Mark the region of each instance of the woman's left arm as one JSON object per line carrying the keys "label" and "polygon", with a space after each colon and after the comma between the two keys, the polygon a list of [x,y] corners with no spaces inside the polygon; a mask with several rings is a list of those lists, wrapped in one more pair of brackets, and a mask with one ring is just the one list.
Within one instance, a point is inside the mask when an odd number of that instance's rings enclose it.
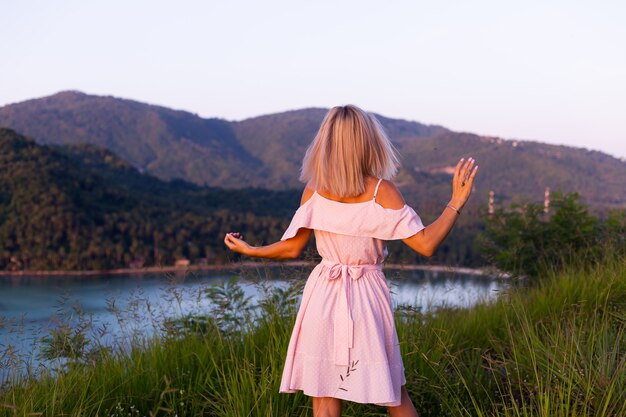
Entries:
{"label": "woman's left arm", "polygon": [[452,198],[440,216],[431,224],[426,227],[416,234],[402,241],[417,252],[425,256],[432,256],[453,227],[460,213],[461,208],[464,206],[470,195],[472,190],[474,178],[477,172],[478,166],[474,166],[475,160],[469,158],[465,163],[463,158],[457,164],[453,178],[453,187]]}

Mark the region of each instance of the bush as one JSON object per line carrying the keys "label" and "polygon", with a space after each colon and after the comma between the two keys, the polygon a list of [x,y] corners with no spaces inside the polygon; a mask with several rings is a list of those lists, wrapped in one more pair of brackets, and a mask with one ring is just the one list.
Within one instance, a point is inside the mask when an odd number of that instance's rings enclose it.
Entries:
{"label": "bush", "polygon": [[487,220],[485,233],[479,237],[479,243],[486,259],[497,267],[518,276],[525,276],[534,281],[547,270],[559,270],[566,264],[574,262],[582,264],[598,262],[608,252],[626,253],[624,238],[626,229],[625,212],[617,210],[610,213],[605,220],[591,214],[586,206],[579,201],[579,195],[575,193],[564,194],[554,193],[552,201],[552,209],[550,214],[544,213],[542,205],[537,203],[515,204],[508,209],[500,208]]}

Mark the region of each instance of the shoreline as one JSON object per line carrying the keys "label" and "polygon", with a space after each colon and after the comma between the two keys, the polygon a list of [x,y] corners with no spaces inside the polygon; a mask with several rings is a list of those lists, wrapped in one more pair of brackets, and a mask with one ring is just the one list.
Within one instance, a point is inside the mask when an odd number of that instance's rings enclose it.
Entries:
{"label": "shoreline", "polygon": [[[36,276],[44,277],[47,276],[98,276],[129,274],[172,273],[184,273],[190,271],[209,271],[232,270],[241,268],[264,267],[277,267],[281,266],[294,267],[315,266],[318,262],[302,261],[277,261],[261,262],[247,261],[227,264],[213,265],[192,265],[184,267],[178,266],[158,266],[138,268],[122,268],[106,270],[83,270],[79,271],[73,270],[33,270],[11,271],[0,271],[0,278],[5,277]],[[506,274],[486,268],[476,268],[460,267],[441,265],[423,265],[389,264],[384,263],[382,268],[396,270],[422,270],[436,272],[444,272],[459,273],[471,275],[490,275],[500,277],[506,277]]]}

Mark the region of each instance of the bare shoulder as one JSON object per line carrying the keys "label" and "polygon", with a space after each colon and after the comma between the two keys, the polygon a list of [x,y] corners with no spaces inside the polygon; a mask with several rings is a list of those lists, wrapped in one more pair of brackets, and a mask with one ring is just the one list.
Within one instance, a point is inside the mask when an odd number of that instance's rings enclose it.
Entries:
{"label": "bare shoulder", "polygon": [[404,207],[405,201],[401,193],[398,189],[393,182],[386,180],[382,180],[376,197],[376,202],[385,208],[396,209],[400,209]]}
{"label": "bare shoulder", "polygon": [[303,193],[301,199],[300,205],[302,205],[306,203],[306,201],[308,201],[314,193],[314,189],[309,187],[308,185],[304,188]]}

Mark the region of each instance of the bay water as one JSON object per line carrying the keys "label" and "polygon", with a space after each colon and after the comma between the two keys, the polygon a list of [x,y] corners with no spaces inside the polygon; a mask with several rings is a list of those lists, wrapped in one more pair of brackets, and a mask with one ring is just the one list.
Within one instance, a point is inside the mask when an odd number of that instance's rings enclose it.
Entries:
{"label": "bay water", "polygon": [[[69,331],[75,331],[81,326],[88,326],[87,336],[105,344],[123,343],[123,337],[152,335],[156,333],[166,319],[195,315],[208,315],[214,305],[206,294],[208,287],[223,285],[234,278],[252,306],[265,294],[263,288],[287,287],[295,280],[304,285],[311,267],[284,267],[272,268],[259,266],[226,270],[189,271],[173,273],[136,273],[109,275],[0,276],[0,383],[11,373],[29,366],[33,369],[46,362],[40,359],[41,339],[49,335],[52,329],[65,325]],[[506,281],[489,276],[448,271],[384,269],[394,308],[407,307],[427,312],[442,306],[467,308],[480,301],[493,299],[508,286]]]}

